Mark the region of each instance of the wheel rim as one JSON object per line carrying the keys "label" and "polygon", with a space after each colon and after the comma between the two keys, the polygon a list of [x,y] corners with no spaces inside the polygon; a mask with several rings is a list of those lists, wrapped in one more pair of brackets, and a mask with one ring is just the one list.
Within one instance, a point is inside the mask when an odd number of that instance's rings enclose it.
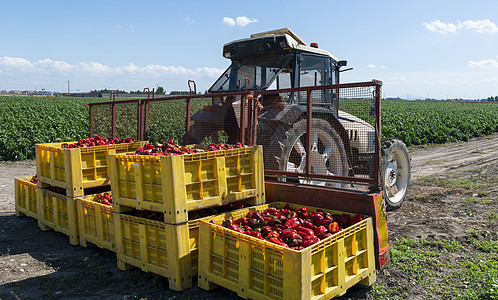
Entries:
{"label": "wheel rim", "polygon": [[[313,129],[311,136],[311,151],[310,155],[311,159],[311,173],[325,175],[339,175],[343,174],[343,170],[342,161],[340,155],[332,155],[335,153],[340,153],[337,145],[334,139],[326,131],[319,129]],[[307,154],[305,147],[305,133],[303,133],[294,141],[293,148],[289,155],[287,163],[287,171],[303,173],[305,171]],[[340,183],[332,183],[321,180],[300,179],[299,182],[305,184],[309,184],[325,186],[326,184],[330,186],[340,186]]]}
{"label": "wheel rim", "polygon": [[407,189],[409,177],[408,157],[404,151],[400,149],[396,149],[389,156],[385,165],[384,176],[384,188],[386,195],[390,202],[395,203],[402,201]]}

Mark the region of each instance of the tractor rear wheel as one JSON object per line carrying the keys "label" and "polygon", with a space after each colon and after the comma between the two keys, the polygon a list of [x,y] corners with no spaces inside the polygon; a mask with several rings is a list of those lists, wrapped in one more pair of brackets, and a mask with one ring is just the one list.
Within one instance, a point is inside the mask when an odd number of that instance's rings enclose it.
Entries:
{"label": "tractor rear wheel", "polygon": [[381,146],[382,162],[381,174],[382,186],[384,193],[384,197],[388,210],[393,210],[399,208],[405,200],[409,186],[411,171],[411,164],[406,145],[400,140],[391,138],[383,141]]}
{"label": "tractor rear wheel", "polygon": [[[279,170],[293,172],[305,172],[307,154],[311,156],[311,173],[325,175],[347,176],[348,172],[348,159],[343,141],[339,135],[327,121],[316,117],[312,121],[311,148],[311,153],[308,154],[305,147],[306,143],[307,127],[305,119],[299,121],[289,128],[280,142],[281,155],[276,158],[279,166]],[[313,180],[307,179],[299,179],[300,183],[326,186],[343,187],[343,183],[326,181],[317,179]]]}

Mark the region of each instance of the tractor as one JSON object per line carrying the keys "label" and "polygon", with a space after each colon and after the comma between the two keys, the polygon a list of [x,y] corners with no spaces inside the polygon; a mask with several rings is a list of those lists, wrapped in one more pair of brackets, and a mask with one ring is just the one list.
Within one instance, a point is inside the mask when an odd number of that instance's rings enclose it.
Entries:
{"label": "tractor", "polygon": [[[295,91],[295,88],[311,87],[321,85],[340,85],[340,73],[351,69],[345,69],[347,61],[339,59],[327,51],[319,48],[317,43],[307,44],[290,29],[285,28],[251,35],[249,38],[229,42],[223,46],[223,57],[231,60],[231,64],[209,89],[209,94],[226,96],[212,97],[212,104],[197,112],[190,119],[193,123],[184,137],[183,144],[199,144],[208,140],[216,142],[223,138],[228,143],[240,140],[240,127],[243,123],[240,116],[241,100],[239,95],[230,96],[230,92],[251,91],[264,91],[258,100],[260,107],[257,114],[257,144],[263,145],[265,169],[281,171],[302,173],[307,161],[311,164],[310,171],[315,174],[357,177],[372,177],[375,170],[375,126],[367,119],[375,114],[375,106],[368,102],[368,113],[361,117],[353,115],[355,107],[343,109],[342,104],[355,103],[339,93],[339,89],[332,88],[313,92],[311,96],[303,91]],[[409,185],[411,164],[407,148],[401,140],[394,138],[382,139],[380,151],[382,160],[380,174],[385,203],[388,209],[395,209],[401,206],[406,196]],[[294,179],[282,177],[278,181],[297,181],[302,184],[320,185],[343,188],[353,184],[338,180],[300,178]],[[313,107],[311,125],[313,129],[310,138],[307,137],[307,104],[311,99]],[[311,147],[307,147],[306,142],[311,143]]]}

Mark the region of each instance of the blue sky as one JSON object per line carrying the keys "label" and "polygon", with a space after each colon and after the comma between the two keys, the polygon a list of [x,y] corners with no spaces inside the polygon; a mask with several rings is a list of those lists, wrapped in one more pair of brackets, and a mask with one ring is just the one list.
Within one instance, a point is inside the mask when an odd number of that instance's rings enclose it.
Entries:
{"label": "blue sky", "polygon": [[199,91],[205,91],[230,63],[221,56],[223,44],[236,39],[245,38],[253,33],[288,27],[308,43],[315,42],[341,59],[345,59],[354,70],[342,73],[342,82],[368,81],[376,78],[384,82],[383,89],[385,97],[482,98],[498,95],[498,1],[290,1],[54,1],[1,0],[0,5],[0,90],[36,90],[66,91],[69,80],[71,92],[107,88],[127,91],[162,86],[167,90],[188,90],[187,79],[195,80]]}

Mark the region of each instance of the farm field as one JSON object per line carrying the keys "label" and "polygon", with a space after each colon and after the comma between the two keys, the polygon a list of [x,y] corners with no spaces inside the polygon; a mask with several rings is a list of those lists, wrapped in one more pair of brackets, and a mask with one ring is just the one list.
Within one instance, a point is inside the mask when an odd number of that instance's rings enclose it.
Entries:
{"label": "farm field", "polygon": [[[4,96],[0,98],[0,160],[11,161],[30,159],[34,158],[34,143],[42,143],[72,141],[87,137],[89,133],[89,108],[82,104],[94,101],[108,101],[107,98],[51,98]],[[433,101],[382,101],[382,137],[396,137],[402,139],[408,146],[434,143],[438,144],[459,141],[465,141],[471,138],[490,134],[498,130],[498,103],[451,102]],[[170,138],[180,140],[183,134],[186,114],[184,101],[151,102],[149,126],[149,142],[162,142]],[[116,112],[116,136],[121,137],[133,137],[136,133],[136,121],[137,109],[135,104],[117,105]],[[94,133],[106,137],[111,136],[109,107],[105,106],[97,106],[94,113]],[[196,112],[209,102],[209,100],[197,100],[192,102],[192,113]]]}

